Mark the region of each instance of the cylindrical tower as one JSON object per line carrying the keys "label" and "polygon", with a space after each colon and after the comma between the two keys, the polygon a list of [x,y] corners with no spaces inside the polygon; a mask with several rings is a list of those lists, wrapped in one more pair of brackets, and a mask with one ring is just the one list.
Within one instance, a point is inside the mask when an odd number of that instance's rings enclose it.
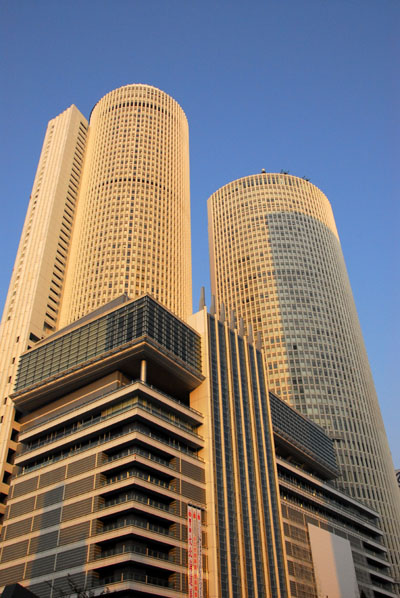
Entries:
{"label": "cylindrical tower", "polygon": [[91,114],[84,170],[80,191],[72,252],[68,267],[66,289],[63,301],[60,326],[65,325],[124,293],[134,298],[148,292],[181,318],[192,312],[191,275],[189,158],[188,126],[186,116],[178,103],[165,93],[149,85],[128,85],[106,94],[95,106]]}
{"label": "cylindrical tower", "polygon": [[335,441],[337,456],[342,475],[338,484],[353,496],[368,503],[381,514],[393,565],[398,569],[394,573],[399,579],[400,539],[400,501],[391,457],[366,353],[331,207],[328,200],[320,190],[305,180],[290,175],[261,173],[231,182],[214,193],[208,200],[211,273],[211,286],[217,302],[253,327],[253,333],[260,333],[264,345],[270,389],[324,428]]}

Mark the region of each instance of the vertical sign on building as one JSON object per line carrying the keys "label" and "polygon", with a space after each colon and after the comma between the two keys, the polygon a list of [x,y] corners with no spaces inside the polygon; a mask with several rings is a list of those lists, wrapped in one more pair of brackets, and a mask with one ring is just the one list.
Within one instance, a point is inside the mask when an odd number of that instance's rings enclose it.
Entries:
{"label": "vertical sign on building", "polygon": [[189,598],[203,598],[202,575],[202,545],[201,522],[201,509],[188,505],[188,582]]}

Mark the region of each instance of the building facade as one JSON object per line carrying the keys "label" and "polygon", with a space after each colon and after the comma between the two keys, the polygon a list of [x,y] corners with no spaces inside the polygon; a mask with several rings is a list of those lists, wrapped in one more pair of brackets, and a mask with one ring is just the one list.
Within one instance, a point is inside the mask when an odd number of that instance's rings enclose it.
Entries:
{"label": "building facade", "polygon": [[289,597],[282,525],[281,521],[271,418],[269,407],[267,386],[262,355],[250,338],[243,337],[236,328],[229,325],[223,314],[209,314],[205,307],[189,318],[189,322],[200,334],[203,340],[203,369],[205,380],[191,394],[191,405],[203,414],[204,420],[201,430],[206,442],[204,450],[208,530],[209,598]]}
{"label": "building facade", "polygon": [[228,312],[232,311],[262,337],[270,390],[325,429],[334,441],[341,476],[336,483],[353,497],[361,500],[381,514],[395,574],[399,581],[400,537],[400,503],[393,473],[393,466],[343,257],[331,207],[325,195],[308,181],[286,174],[263,173],[233,181],[215,192],[208,200],[211,284],[218,305],[222,303]]}
{"label": "building facade", "polygon": [[284,598],[288,596],[277,476],[263,359],[255,347],[205,310],[191,317],[197,332],[147,295],[130,302],[123,298],[55,333],[22,356],[13,397],[20,429],[14,472],[1,539],[0,586],[18,582],[42,598],[57,597],[80,589],[89,593],[109,592],[127,596],[235,598]]}
{"label": "building facade", "polygon": [[124,293],[133,298],[149,292],[180,317],[185,317],[192,312],[188,127],[185,114],[176,101],[162,91],[148,85],[127,85],[104,96],[93,109],[89,124],[74,105],[49,122],[34,183],[1,324],[0,383],[0,518],[4,513],[4,502],[7,495],[15,445],[14,407],[9,399],[14,383],[19,356],[35,342]]}
{"label": "building facade", "polygon": [[[207,556],[204,525],[205,503],[204,462],[199,454],[205,443],[198,430],[203,421],[202,415],[189,406],[189,393],[202,382],[200,336],[148,295],[135,301],[128,301],[82,320],[49,338],[22,356],[14,396],[20,428],[19,444],[1,543],[0,585],[19,582],[41,597],[58,597],[77,590],[98,593],[105,590],[120,595],[176,597],[187,595],[189,583],[200,585],[207,596],[207,579],[202,573]],[[194,512],[200,517],[197,533],[198,556],[201,561],[189,577],[188,561],[193,542],[188,529],[188,512]]]}
{"label": "building facade", "polygon": [[348,598],[396,598],[391,570],[378,513],[335,487],[333,483],[340,473],[337,467],[333,442],[321,428],[270,392],[269,397],[279,484],[283,525],[291,598],[318,598],[322,596],[342,596]]}
{"label": "building facade", "polygon": [[191,273],[189,153],[188,124],[185,114],[176,101],[162,91],[147,85],[129,85],[108,93],[93,108],[90,118],[84,170],[82,174],[74,235],[60,320],[60,327],[70,323],[123,293],[133,298],[148,292],[179,317],[187,317],[192,311]]}
{"label": "building facade", "polygon": [[[204,308],[191,317],[191,275],[188,130],[185,113],[171,97],[148,85],[129,85],[106,94],[95,106],[88,123],[74,105],[49,123],[30,201],[1,326],[0,523],[5,523],[1,533],[0,584],[22,582],[42,598],[60,598],[67,593],[100,593],[105,590],[127,596],[241,598],[256,595],[261,598],[310,597],[318,591],[314,561],[309,585],[292,585],[300,571],[298,560],[286,560],[284,537],[291,537],[280,516],[291,474],[279,424],[275,422],[275,440],[281,451],[276,461],[267,380],[273,390],[323,426],[328,421],[344,471],[343,486],[359,498],[385,499],[385,470],[370,473],[375,485],[358,484],[364,468],[380,465],[382,447],[373,435],[378,416],[371,398],[368,416],[354,398],[364,387],[352,369],[361,357],[347,340],[346,323],[347,294],[333,310],[334,329],[329,328],[319,285],[337,251],[338,238],[329,206],[314,187],[312,209],[307,207],[306,192],[294,177],[263,179],[275,187],[270,199],[278,209],[272,215],[257,213],[251,206],[251,188],[263,185],[253,176],[231,190],[230,217],[238,220],[223,225],[231,238],[226,247],[215,237],[212,254],[229,257],[233,246],[239,242],[227,281],[215,266],[213,274],[226,289],[240,290],[243,310],[233,307],[249,326],[235,329],[235,318]],[[290,462],[299,458],[323,477],[337,471],[323,431],[313,427],[301,451],[292,428]],[[257,320],[250,326],[257,278],[267,285],[260,295],[268,307],[286,307],[271,314],[266,332],[262,326],[263,304],[256,308]],[[303,529],[310,555],[314,543],[325,541],[318,529],[326,531],[327,519],[315,517],[311,533],[304,512]],[[301,367],[319,359],[313,392],[321,409],[309,409],[306,376]],[[324,242],[329,245],[329,259],[307,265],[306,236],[315,233],[314,249],[322,255]],[[265,233],[264,226],[278,235],[268,242],[269,270],[262,251],[252,266],[251,252]],[[303,326],[303,306],[311,296],[319,319],[310,331]],[[356,509],[370,519],[379,554],[384,554],[375,512],[359,505]],[[293,254],[306,256],[303,266],[287,263],[284,253],[293,235],[298,243]],[[282,224],[279,196],[296,207]],[[339,266],[327,287],[336,293],[344,279]],[[298,271],[310,284],[309,295],[292,284]],[[287,266],[292,268],[288,297],[279,277]],[[339,499],[350,521],[354,499]],[[388,590],[391,576],[384,578],[387,565],[382,556],[380,579]],[[333,371],[329,384],[322,382],[324,368]],[[310,484],[302,475],[303,504]],[[226,212],[216,212],[215,231]],[[327,506],[335,490],[324,489]],[[338,383],[351,378],[357,384],[343,387]],[[292,188],[284,195],[278,189],[280,184]],[[267,360],[260,353],[263,334]],[[250,193],[242,203],[242,188]],[[331,403],[332,394],[344,400]],[[295,422],[295,411],[285,421]],[[355,580],[361,579],[355,564]]]}
{"label": "building facade", "polygon": [[0,328],[0,497],[0,527],[4,511],[11,473],[17,428],[14,424],[14,407],[9,397],[14,385],[19,356],[38,340],[56,329],[58,325],[61,303],[65,286],[65,274],[72,241],[73,227],[78,197],[79,183],[82,172],[88,125],[86,120],[75,107],[71,107],[49,122],[46,133],[13,271]]}

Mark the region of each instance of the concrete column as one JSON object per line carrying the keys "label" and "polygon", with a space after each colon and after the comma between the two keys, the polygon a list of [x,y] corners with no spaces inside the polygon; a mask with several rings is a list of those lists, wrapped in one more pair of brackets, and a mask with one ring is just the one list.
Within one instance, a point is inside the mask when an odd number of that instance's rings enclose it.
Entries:
{"label": "concrete column", "polygon": [[147,376],[147,364],[146,360],[142,360],[141,363],[140,375],[140,379],[142,382],[146,382]]}

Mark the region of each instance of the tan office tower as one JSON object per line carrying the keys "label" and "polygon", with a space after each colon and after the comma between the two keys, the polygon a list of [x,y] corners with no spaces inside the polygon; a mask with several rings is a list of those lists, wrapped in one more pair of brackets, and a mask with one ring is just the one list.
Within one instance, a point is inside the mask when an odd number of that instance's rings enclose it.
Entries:
{"label": "tan office tower", "polygon": [[13,459],[16,447],[15,439],[19,426],[14,420],[14,407],[9,397],[13,388],[20,355],[36,341],[58,327],[59,311],[64,285],[64,274],[71,241],[72,229],[87,133],[87,122],[74,105],[49,122],[27,212],[4,310],[0,331],[0,520],[1,527],[13,464]]}
{"label": "tan office tower", "polygon": [[367,503],[381,514],[388,547],[390,551],[394,577],[399,581],[400,549],[400,499],[393,471],[393,466],[337,232],[330,204],[322,192],[305,180],[285,174],[263,173],[231,182],[214,193],[208,201],[212,293],[216,296],[217,304],[224,303],[227,311],[232,311],[248,325],[252,324],[254,334],[260,333],[265,351],[270,390],[288,402],[323,427],[334,440],[341,474],[338,485],[351,495]]}
{"label": "tan office tower", "polygon": [[160,90],[146,85],[129,85],[106,94],[96,105],[91,114],[88,140],[72,249],[61,316],[61,324],[66,325],[125,292],[132,299],[148,292],[181,318],[192,313],[191,275],[190,210],[188,124],[184,113],[176,101]]}
{"label": "tan office tower", "polygon": [[13,440],[19,427],[14,421],[14,408],[8,397],[12,390],[20,354],[36,341],[123,294],[135,298],[147,292],[180,317],[187,317],[192,312],[188,125],[184,112],[174,100],[162,91],[148,85],[129,85],[108,93],[94,106],[89,124],[74,105],[50,122],[44,142],[1,324],[0,397],[0,526],[5,507],[16,444]]}

